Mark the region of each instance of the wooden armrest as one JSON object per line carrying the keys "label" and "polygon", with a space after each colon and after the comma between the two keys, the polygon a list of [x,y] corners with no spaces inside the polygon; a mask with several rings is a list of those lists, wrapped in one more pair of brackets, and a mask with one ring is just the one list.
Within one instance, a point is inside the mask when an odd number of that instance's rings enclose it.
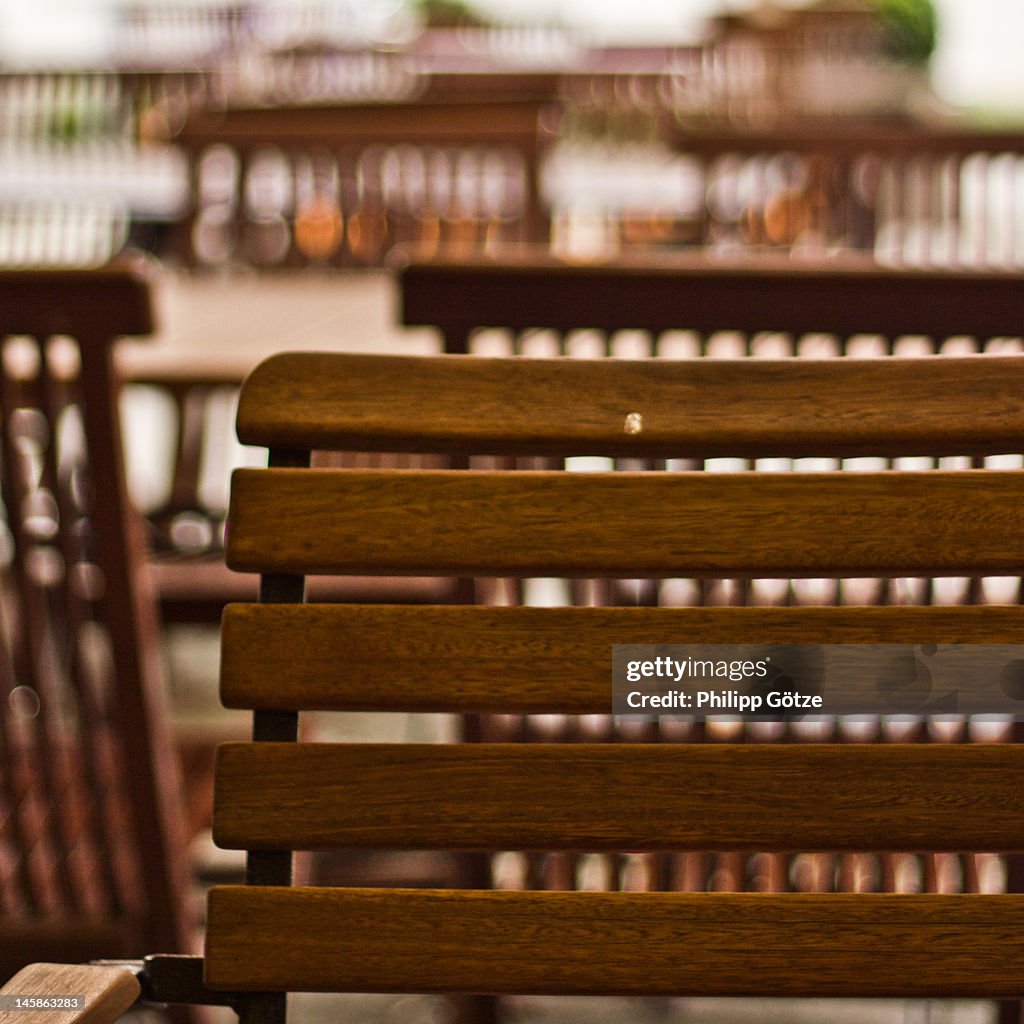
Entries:
{"label": "wooden armrest", "polygon": [[140,984],[131,970],[120,967],[37,963],[24,967],[0,989],[0,996],[47,997],[80,997],[85,1001],[80,1009],[7,1009],[0,1003],[0,1024],[111,1024],[135,1003],[140,994]]}

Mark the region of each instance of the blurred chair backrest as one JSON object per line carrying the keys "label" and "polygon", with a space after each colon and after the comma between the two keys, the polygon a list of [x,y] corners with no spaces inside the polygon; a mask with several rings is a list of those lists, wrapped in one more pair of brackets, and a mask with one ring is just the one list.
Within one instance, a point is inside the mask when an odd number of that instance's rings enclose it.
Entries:
{"label": "blurred chair backrest", "polygon": [[610,648],[617,642],[661,642],[1019,642],[1024,635],[1023,608],[644,608],[402,607],[304,604],[307,573],[814,576],[1021,573],[1024,472],[980,470],[830,474],[579,473],[488,470],[333,470],[305,468],[312,449],[439,451],[452,457],[567,454],[683,458],[713,446],[734,455],[991,454],[1015,450],[1024,424],[1020,358],[806,361],[582,361],[291,354],[263,363],[242,389],[239,438],[269,447],[271,468],[239,470],[233,480],[227,560],[235,569],[262,574],[263,603],[229,608],[223,630],[222,695],[227,705],[254,709],[254,742],[220,748],[214,836],[226,848],[249,850],[248,886],[213,889],[207,931],[206,980],[215,987],[265,993],[252,1019],[284,1016],[283,990],[322,991],[759,995],[1012,996],[1024,991],[1014,954],[1023,948],[1024,897],[1011,895],[506,892],[290,888],[290,850],[356,848],[618,851],[943,851],[1020,849],[1024,832],[1016,773],[1024,764],[1024,747],[1003,745],[375,744],[298,743],[299,713],[309,710],[591,714],[609,711]]}
{"label": "blurred chair backrest", "polygon": [[1024,303],[1019,275],[1005,272],[892,269],[858,257],[817,261],[761,256],[757,260],[684,254],[627,256],[608,262],[569,262],[526,248],[517,254],[477,261],[450,259],[411,262],[399,269],[402,323],[407,326],[434,326],[441,330],[445,352],[470,352],[473,333],[490,327],[510,331],[517,352],[524,331],[551,330],[564,352],[570,333],[587,329],[604,334],[609,355],[615,331],[648,331],[648,354],[668,354],[665,332],[692,332],[688,355],[708,354],[708,338],[723,331],[740,335],[740,354],[749,354],[758,335],[785,335],[784,355],[799,354],[802,336],[824,334],[836,336],[838,352],[844,352],[851,337],[878,334],[890,348],[900,335],[926,336],[935,350],[950,337],[968,336],[981,345],[996,337],[1019,337],[1024,327]]}
{"label": "blurred chair backrest", "polygon": [[0,490],[4,512],[0,649],[0,801],[3,807],[0,837],[0,970],[9,972],[34,959],[74,959],[137,954],[152,950],[185,951],[188,941],[187,871],[176,760],[172,751],[159,658],[154,598],[143,565],[145,544],[141,521],[128,500],[112,345],[119,335],[147,335],[153,328],[149,284],[138,268],[114,266],[96,271],[10,271],[0,273]]}

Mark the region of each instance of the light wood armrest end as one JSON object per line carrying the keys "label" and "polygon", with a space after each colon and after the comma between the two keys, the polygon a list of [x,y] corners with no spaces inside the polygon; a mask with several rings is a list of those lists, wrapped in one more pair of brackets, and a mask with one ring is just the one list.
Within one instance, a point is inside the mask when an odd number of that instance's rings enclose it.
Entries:
{"label": "light wood armrest end", "polygon": [[7,1009],[0,1003],[0,1024],[111,1024],[135,1003],[140,993],[139,982],[130,970],[120,967],[37,963],[24,967],[0,989],[0,996],[45,997],[81,997],[83,1004],[80,1009]]}

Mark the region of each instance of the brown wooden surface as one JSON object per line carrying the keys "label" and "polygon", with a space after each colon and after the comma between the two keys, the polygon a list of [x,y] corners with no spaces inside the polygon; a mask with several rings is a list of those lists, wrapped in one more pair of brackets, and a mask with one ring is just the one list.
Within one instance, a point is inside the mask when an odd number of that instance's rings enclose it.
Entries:
{"label": "brown wooden surface", "polygon": [[76,919],[70,922],[65,917],[45,919],[14,920],[0,917],[0,978],[6,979],[29,963],[46,960],[72,964],[107,958],[130,957],[139,953],[138,937],[141,927],[140,922],[130,920],[114,921],[104,917]]}
{"label": "brown wooden surface", "polygon": [[214,837],[219,846],[234,849],[332,849],[354,847],[437,849],[707,850],[717,849],[789,851],[1024,850],[1024,795],[1018,781],[1024,765],[1024,747],[1009,745],[932,745],[490,744],[235,744],[219,747]]}
{"label": "brown wooden surface", "polygon": [[490,575],[754,577],[1020,575],[1024,570],[1024,473],[975,470],[919,473],[784,474],[491,472],[476,471],[242,470],[233,475],[227,561],[237,571],[287,573],[328,572]]}
{"label": "brown wooden surface", "polygon": [[921,156],[967,156],[974,154],[1024,153],[1024,133],[1017,131],[989,131],[918,124],[891,125],[858,123],[855,119],[831,118],[803,123],[795,121],[763,128],[711,123],[691,128],[677,126],[671,137],[671,144],[679,151],[697,155],[712,156],[724,153],[746,154],[772,152],[819,153],[835,156],[850,156],[865,154],[906,157]]}
{"label": "brown wooden surface", "polygon": [[[266,446],[400,451],[693,456],[984,454],[1017,450],[1024,435],[1024,357],[923,359],[777,360],[511,360],[286,353],[265,362],[248,378],[238,414],[238,433],[242,442]],[[906,415],[907,395],[914,395],[914,415]],[[984,409],[985,416],[964,416],[971,407]]]}
{"label": "brown wooden surface", "polygon": [[600,714],[609,712],[609,647],[623,643],[655,644],[682,637],[689,643],[936,643],[1024,643],[1024,607],[649,608],[422,607],[339,605],[251,605],[230,605],[224,613],[220,695],[226,707],[286,710],[444,711],[456,707],[466,712]]}
{"label": "brown wooden surface", "polygon": [[467,991],[620,994],[903,996],[1012,996],[1024,992],[1024,978],[1012,967],[1024,952],[1024,896],[804,895],[426,891],[226,888],[211,892],[206,978],[213,987],[274,990]]}
{"label": "brown wooden surface", "polygon": [[[295,666],[282,674],[280,702],[258,716],[256,744],[227,747],[222,753],[217,836],[283,862],[290,846],[564,850],[560,885],[525,876],[525,888],[572,886],[574,849],[801,849],[820,866],[815,887],[860,885],[845,868],[867,844],[881,851],[1020,846],[1019,801],[1012,789],[1019,748],[962,744],[842,747],[651,744],[334,746],[272,743],[271,726],[291,729],[290,702],[304,700],[308,678],[318,701],[344,671],[341,706],[360,706],[356,686],[380,690],[383,706],[414,706],[409,683],[389,684],[424,649],[425,700],[485,707],[483,673],[459,677],[493,626],[495,675],[546,646],[553,660],[597,642],[600,620],[575,632],[560,609],[457,609],[468,618],[444,620],[448,609],[424,609],[422,622],[406,635],[402,609],[344,610],[249,608],[231,612],[225,633],[227,685],[243,703],[263,650],[269,679],[293,649]],[[1015,896],[735,896],[698,890],[744,885],[745,858],[735,853],[708,857],[721,868],[732,857],[729,879],[667,872],[692,857],[651,857],[646,884],[682,887],[698,894],[214,889],[208,921],[207,980],[226,989],[761,995],[1020,995],[1024,984],[1014,966],[1024,917],[1024,900]],[[304,572],[451,573],[466,575],[760,576],[1021,574],[1019,538],[1024,474],[1006,471],[798,474],[343,471],[283,469],[239,471],[233,485],[229,558],[236,568],[270,573],[262,595],[273,602],[296,590]],[[1003,609],[983,625],[977,614],[929,620],[935,636],[1017,636],[1017,609]],[[830,639],[894,630],[923,620],[892,610],[894,622],[843,619]],[[597,693],[592,656],[569,700],[587,708]],[[775,857],[765,886],[784,889],[800,858]],[[296,465],[314,444],[295,433],[277,457]],[[706,630],[773,621],[751,608],[752,618],[705,619]],[[892,856],[882,854],[869,887],[893,887]],[[366,669],[390,644],[406,648],[379,677]],[[793,635],[826,621],[783,616],[774,621]],[[606,666],[609,640],[626,619],[601,618]],[[925,887],[936,883],[935,854],[921,858]],[[513,671],[497,688],[494,707],[518,684]],[[550,664],[523,691],[531,704]],[[967,866],[962,887],[978,890],[979,874]],[[451,404],[474,402],[467,387],[453,390]],[[505,405],[523,413],[506,375]],[[329,376],[315,359],[306,365],[322,386]],[[442,664],[450,654],[451,691],[445,696]],[[263,394],[263,414],[288,391]],[[986,406],[973,401],[964,411],[984,420]],[[501,418],[506,407],[484,402],[487,416]],[[491,885],[490,872],[480,871],[473,885]],[[417,368],[395,363],[396,378]]]}
{"label": "brown wooden surface", "polygon": [[151,333],[154,325],[149,279],[141,264],[126,262],[104,268],[84,270],[0,270],[0,315],[5,323],[16,323],[19,333],[39,335],[67,334],[73,336],[98,334],[108,340],[121,335],[141,335]]}
{"label": "brown wooden surface", "polygon": [[35,963],[21,970],[0,989],[0,996],[55,997],[79,996],[85,1000],[84,1008],[79,1010],[0,1010],[0,1024],[111,1024],[135,1003],[140,993],[140,985],[133,973],[125,968],[45,963]]}
{"label": "brown wooden surface", "polygon": [[843,337],[860,333],[929,335],[939,338],[963,334],[977,337],[1018,336],[1024,331],[1024,295],[1019,274],[1007,272],[900,269],[885,268],[863,257],[808,261],[758,252],[757,256],[709,258],[701,254],[622,256],[612,261],[571,263],[546,254],[533,247],[492,259],[415,262],[398,270],[403,300],[399,317],[406,326],[436,326],[453,339],[477,327],[573,329],[577,328],[720,331],[832,332]]}
{"label": "brown wooden surface", "polygon": [[[233,572],[224,565],[222,552],[210,557],[186,558],[180,554],[154,558],[150,565],[161,603],[161,616],[164,623],[219,623],[227,603],[233,601],[256,601],[258,594],[258,578]],[[405,576],[400,578],[380,577],[312,578],[307,583],[307,594],[310,601],[403,602],[445,604],[455,599],[455,581],[446,578]]]}
{"label": "brown wooden surface", "polygon": [[177,141],[194,150],[218,143],[241,149],[270,145],[312,148],[320,145],[391,144],[452,145],[514,145],[533,149],[538,143],[540,114],[546,103],[533,98],[522,100],[449,100],[256,107],[197,111],[191,114]]}

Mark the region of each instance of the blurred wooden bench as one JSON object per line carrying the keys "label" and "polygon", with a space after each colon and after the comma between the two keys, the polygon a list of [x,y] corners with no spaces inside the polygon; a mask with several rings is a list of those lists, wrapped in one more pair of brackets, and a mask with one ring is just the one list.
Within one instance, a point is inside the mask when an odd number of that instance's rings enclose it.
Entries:
{"label": "blurred wooden bench", "polygon": [[[1015,953],[1023,951],[1024,897],[1004,894],[439,891],[291,887],[291,851],[340,847],[671,852],[729,848],[747,851],[1005,851],[1024,846],[1020,786],[1024,747],[997,744],[767,745],[616,744],[456,745],[299,743],[300,713],[321,710],[601,713],[608,710],[610,646],[619,641],[1017,643],[1024,635],[1024,608],[645,608],[395,607],[304,603],[308,573],[790,574],[1024,573],[1021,547],[1024,472],[1012,471],[757,475],[309,469],[305,452],[335,449],[444,451],[454,456],[558,453],[685,457],[716,442],[751,457],[915,453],[981,455],[1015,450],[1024,425],[1021,358],[733,362],[480,360],[296,354],[273,358],[248,379],[239,412],[239,436],[270,448],[270,469],[239,470],[233,484],[228,559],[236,569],[261,574],[261,604],[231,607],[224,621],[222,695],[227,705],[254,709],[253,743],[227,745],[220,751],[215,830],[220,845],[249,851],[247,886],[214,888],[210,896],[205,963],[156,957],[139,966],[142,991],[153,999],[228,1002],[247,1023],[285,1020],[285,991],[323,991],[802,996],[1019,997],[1024,991]],[[686,524],[716,521],[715,542]]]}

